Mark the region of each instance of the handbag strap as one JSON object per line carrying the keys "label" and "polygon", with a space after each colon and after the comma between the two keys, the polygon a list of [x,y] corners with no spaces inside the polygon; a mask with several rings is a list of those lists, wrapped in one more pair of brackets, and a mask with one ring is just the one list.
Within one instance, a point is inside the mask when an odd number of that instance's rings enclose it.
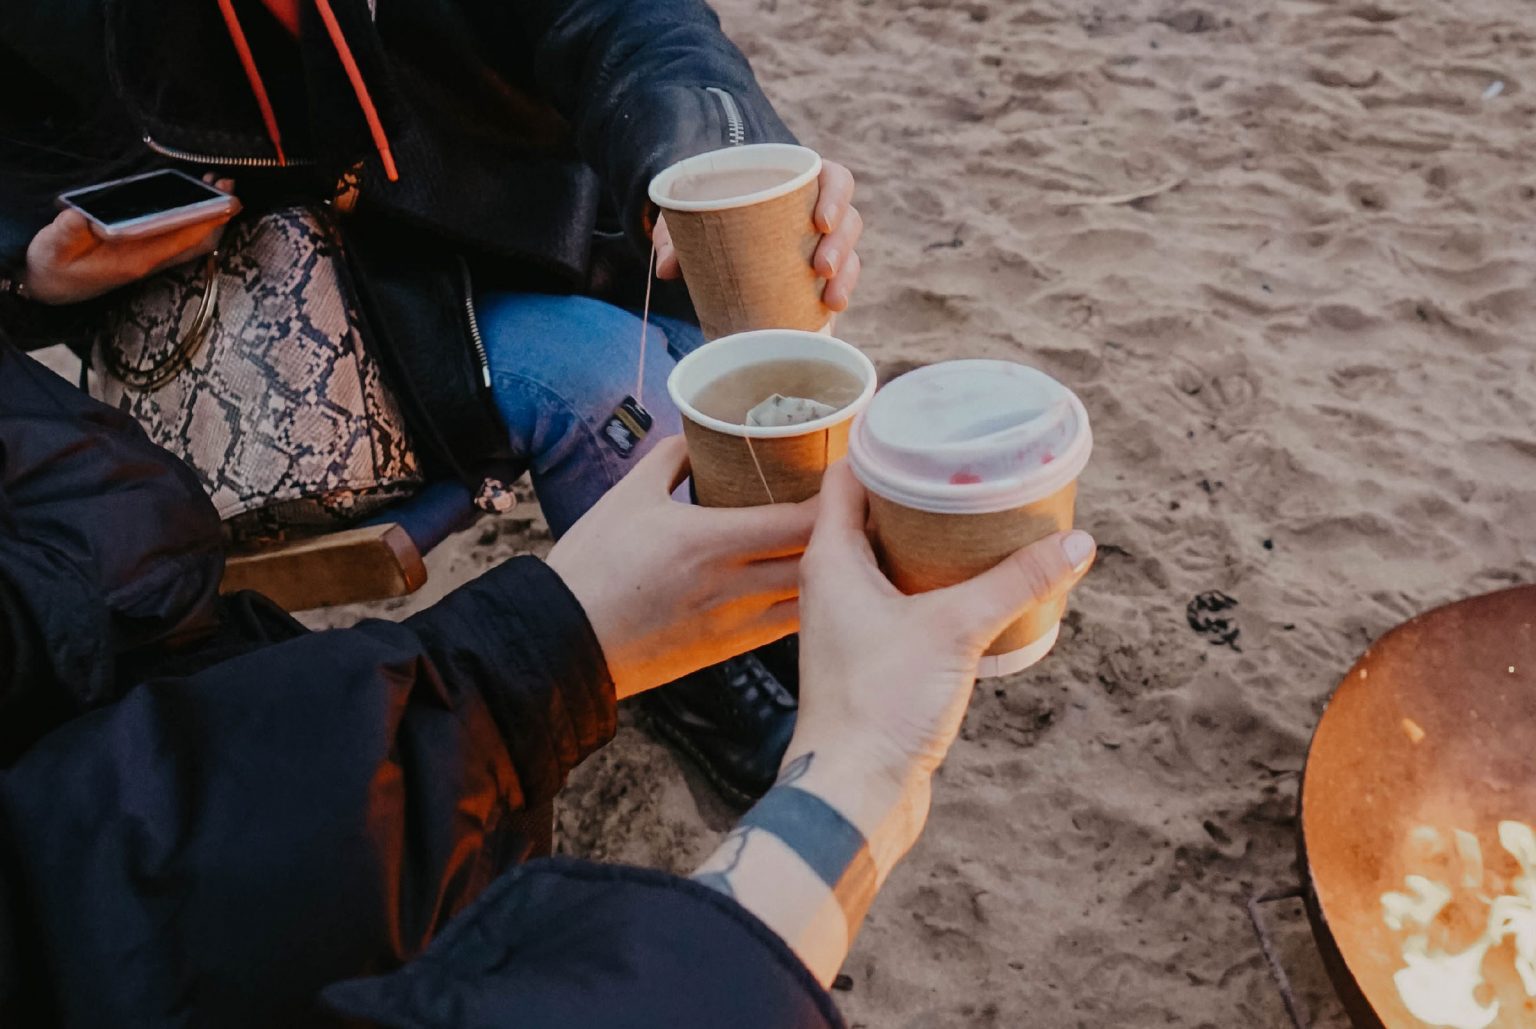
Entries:
{"label": "handbag strap", "polygon": [[118,346],[109,345],[102,347],[103,360],[111,373],[129,387],[144,391],[153,391],[163,386],[189,365],[204,343],[214,323],[218,304],[220,251],[214,250],[206,259],[204,270],[204,289],[196,312],[190,325],[165,354],[145,367],[128,367]]}

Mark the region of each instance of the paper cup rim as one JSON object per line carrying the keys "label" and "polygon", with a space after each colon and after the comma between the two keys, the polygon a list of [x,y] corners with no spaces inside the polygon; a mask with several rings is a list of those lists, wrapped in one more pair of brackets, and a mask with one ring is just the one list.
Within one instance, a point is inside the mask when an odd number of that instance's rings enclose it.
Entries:
{"label": "paper cup rim", "polygon": [[[673,164],[656,175],[649,184],[648,193],[651,201],[664,211],[695,212],[723,211],[752,206],[793,193],[818,177],[822,167],[822,159],[817,152],[806,147],[790,144],[764,143],[722,148],[696,155]],[[714,162],[721,161],[733,166],[730,170],[762,167],[762,163],[753,159],[776,153],[802,159],[809,154],[810,166],[785,182],[753,193],[712,200],[682,200],[671,197],[667,191],[676,179],[697,169],[707,171],[718,170]]]}
{"label": "paper cup rim", "polygon": [[[817,332],[788,329],[762,329],[724,336],[704,344],[678,362],[669,376],[667,387],[672,401],[684,418],[700,426],[722,434],[740,438],[764,439],[789,438],[814,434],[861,415],[876,391],[878,374],[871,360],[858,348],[836,337]],[[750,346],[770,337],[791,337],[814,341],[852,356],[866,374],[865,384],[858,397],[831,414],[812,421],[786,426],[749,426],[716,419],[697,410],[689,400],[682,396],[678,385],[679,377],[686,374],[690,367],[718,355],[720,347]],[[768,357],[758,363],[765,363],[775,358]]]}
{"label": "paper cup rim", "polygon": [[1068,391],[1069,397],[1082,429],[1065,454],[1053,462],[1040,474],[983,483],[939,484],[897,471],[881,469],[870,459],[861,440],[866,414],[862,408],[849,432],[848,462],[856,477],[868,490],[895,504],[914,510],[938,514],[988,514],[1020,508],[1052,496],[1079,477],[1087,464],[1092,450],[1092,434],[1085,407],[1075,393]]}

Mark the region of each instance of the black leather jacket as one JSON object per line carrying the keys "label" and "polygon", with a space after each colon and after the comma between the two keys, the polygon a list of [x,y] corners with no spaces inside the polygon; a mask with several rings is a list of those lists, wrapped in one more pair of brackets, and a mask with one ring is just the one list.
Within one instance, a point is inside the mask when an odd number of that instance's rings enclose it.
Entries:
{"label": "black leather jacket", "polygon": [[[757,85],[744,55],[723,36],[715,13],[701,0],[336,0],[331,3],[392,143],[400,179],[387,181],[347,77],[310,4],[301,5],[309,20],[295,45],[254,0],[235,0],[272,94],[291,167],[272,173],[273,150],[230,37],[212,0],[17,0],[0,8],[0,74],[8,89],[0,136],[26,144],[6,148],[0,160],[25,164],[52,147],[68,147],[82,124],[108,125],[142,164],[177,163],[198,171],[216,168],[239,176],[243,198],[295,193],[327,200],[344,173],[360,181],[358,206],[347,224],[353,261],[378,348],[425,457],[470,479],[505,439],[488,396],[465,299],[471,285],[558,292],[578,291],[626,303],[643,283],[650,177],[679,158],[736,142],[793,140]],[[19,265],[28,239],[53,215],[48,205],[7,190],[8,171],[0,166],[0,268]]]}

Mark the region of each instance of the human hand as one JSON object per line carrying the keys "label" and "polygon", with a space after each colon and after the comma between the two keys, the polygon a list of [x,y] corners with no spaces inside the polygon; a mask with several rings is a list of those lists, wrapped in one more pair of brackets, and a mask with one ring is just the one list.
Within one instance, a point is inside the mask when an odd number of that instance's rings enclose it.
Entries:
{"label": "human hand", "polygon": [[[234,210],[217,218],[146,237],[105,240],[94,235],[86,218],[77,210],[65,209],[35,236],[27,248],[24,284],[28,296],[38,302],[55,305],[82,302],[217,249],[225,224],[239,211],[238,204]],[[204,178],[226,194],[234,190],[233,179]]]}
{"label": "human hand", "polygon": [[784,760],[787,768],[801,755],[816,752],[818,765],[835,763],[842,774],[870,776],[898,789],[909,783],[925,784],[953,744],[969,702],[979,659],[998,634],[1026,609],[1061,596],[1086,574],[1095,554],[1093,538],[1079,531],[1049,536],[1026,547],[984,574],[960,585],[912,596],[903,595],[883,576],[866,534],[867,497],[845,462],[830,468],[823,482],[820,515],[802,565],[801,691],[797,730]]}
{"label": "human hand", "polygon": [[[812,264],[818,275],[827,280],[822,300],[830,311],[839,312],[846,310],[861,273],[861,260],[856,250],[863,228],[862,216],[852,202],[855,184],[851,170],[838,163],[824,160],[820,177],[820,193],[814,213],[815,225],[823,235],[812,258]],[[677,278],[681,273],[676,251],[663,216],[658,218],[652,234],[656,252],[658,278],[666,280]]]}
{"label": "human hand", "polygon": [[682,436],[663,440],[558,541],[547,559],[581,604],[599,640],[621,699],[786,636],[798,627],[798,564],[814,523],[815,502],[734,509],[705,508],[674,502],[670,495],[687,471],[687,451]]}
{"label": "human hand", "polygon": [[882,574],[866,534],[867,498],[845,463],[838,463],[824,477],[815,531],[801,564],[801,679],[798,721],[777,782],[695,874],[695,880],[732,897],[780,935],[824,985],[833,981],[882,882],[918,837],[927,818],[933,774],[958,734],[981,657],[996,636],[1026,608],[1057,598],[1079,580],[1093,562],[1094,542],[1083,532],[1053,535],[1030,545],[974,579],[953,587],[913,596],[902,595]]}

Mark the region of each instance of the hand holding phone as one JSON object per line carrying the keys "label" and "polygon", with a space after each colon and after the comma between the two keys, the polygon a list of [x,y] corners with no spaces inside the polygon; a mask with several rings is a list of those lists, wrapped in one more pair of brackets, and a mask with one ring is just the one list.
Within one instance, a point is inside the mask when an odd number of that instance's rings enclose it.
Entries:
{"label": "hand holding phone", "polygon": [[[33,238],[27,250],[24,283],[27,296],[44,304],[65,304],[85,301],[217,249],[225,225],[240,209],[239,201],[232,196],[233,180],[223,179],[200,188],[210,191],[216,189],[222,198],[219,211],[201,214],[197,220],[179,223],[150,235],[126,234],[100,235],[96,222],[75,204],[64,204],[59,215]],[[98,208],[97,216],[112,212]]]}
{"label": "hand holding phone", "polygon": [[163,169],[65,192],[57,198],[58,205],[66,210],[72,208],[84,215],[96,235],[105,240],[137,238],[161,234],[180,227],[231,217],[239,203],[227,192],[178,170]]}

